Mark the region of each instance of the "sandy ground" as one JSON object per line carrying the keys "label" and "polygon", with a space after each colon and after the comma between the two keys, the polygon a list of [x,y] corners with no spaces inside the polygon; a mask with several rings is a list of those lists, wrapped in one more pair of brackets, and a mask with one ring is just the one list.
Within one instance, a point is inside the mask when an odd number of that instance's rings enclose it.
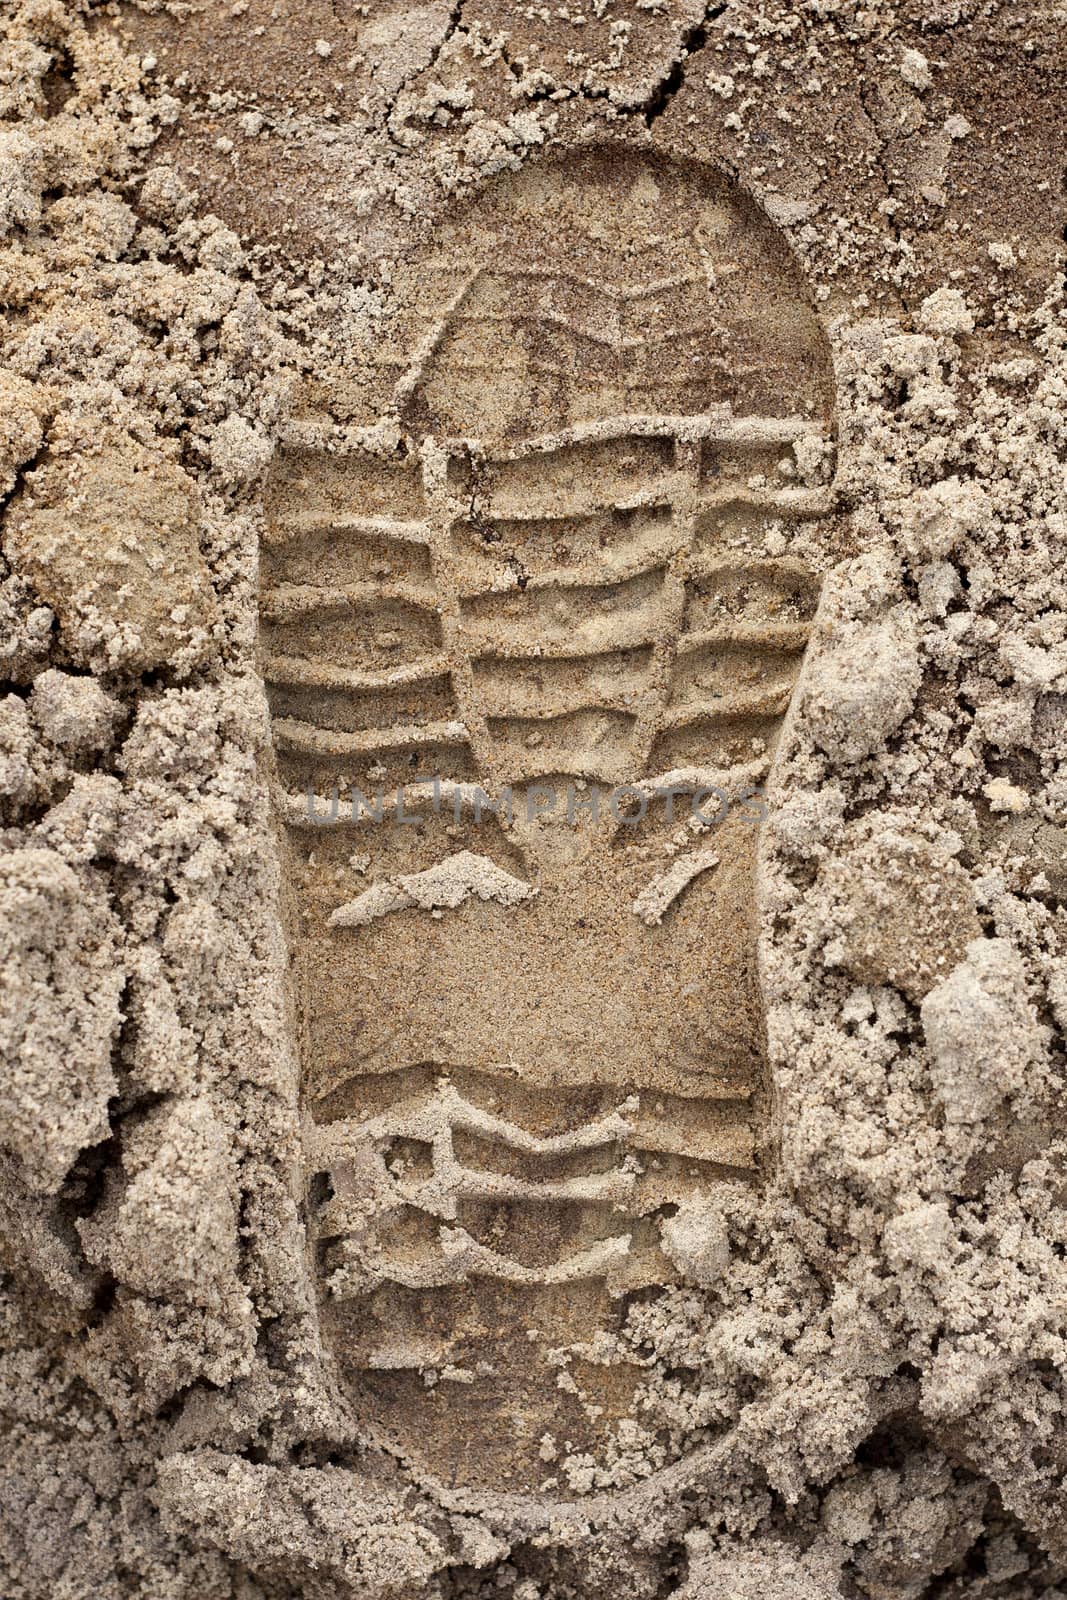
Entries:
{"label": "sandy ground", "polygon": [[[1064,906],[1067,889],[1067,372],[1064,307],[1066,15],[1052,4],[674,4],[511,5],[11,4],[0,19],[0,653],[0,1043],[3,1049],[2,1590],[11,1596],[390,1597],[394,1600],[1053,1599],[1066,1593]],[[469,793],[553,777],[633,786],[686,772],[737,797],[760,787],[767,818],[681,826],[653,801],[640,827],[474,822]],[[309,825],[302,789],[406,780],[424,752],[458,798],[408,829]]]}

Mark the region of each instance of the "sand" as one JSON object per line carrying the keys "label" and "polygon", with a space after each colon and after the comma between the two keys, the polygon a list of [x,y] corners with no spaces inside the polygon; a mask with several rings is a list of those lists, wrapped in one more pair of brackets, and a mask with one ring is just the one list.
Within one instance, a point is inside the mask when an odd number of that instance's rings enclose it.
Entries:
{"label": "sand", "polygon": [[1067,1590],[1064,1087],[1065,460],[1063,16],[1050,5],[576,6],[75,5],[26,0],[0,18],[0,653],[0,878],[3,1243],[1,1586],[5,1595],[570,1600],[1054,1599]]}

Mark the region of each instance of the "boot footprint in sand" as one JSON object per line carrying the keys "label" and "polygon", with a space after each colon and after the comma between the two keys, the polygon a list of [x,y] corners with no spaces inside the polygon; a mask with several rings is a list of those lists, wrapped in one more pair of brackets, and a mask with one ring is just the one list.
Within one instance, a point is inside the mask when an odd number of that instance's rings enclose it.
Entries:
{"label": "boot footprint in sand", "polygon": [[558,1494],[612,1482],[626,1430],[640,1425],[641,1350],[626,1338],[627,1308],[677,1282],[708,1285],[716,1271],[715,1211],[774,1158],[756,963],[756,852],[765,783],[802,660],[820,590],[803,531],[831,516],[832,394],[824,345],[787,251],[746,199],[700,168],[620,151],[592,151],[513,180],[507,200],[456,225],[414,273],[426,326],[393,394],[400,446],[337,431],[321,414],[296,425],[275,470],[262,566],[261,633],[289,870],[293,961],[304,1067],[309,1199],[324,1340],[349,1401],[380,1438],[423,1471],[450,1483]]}

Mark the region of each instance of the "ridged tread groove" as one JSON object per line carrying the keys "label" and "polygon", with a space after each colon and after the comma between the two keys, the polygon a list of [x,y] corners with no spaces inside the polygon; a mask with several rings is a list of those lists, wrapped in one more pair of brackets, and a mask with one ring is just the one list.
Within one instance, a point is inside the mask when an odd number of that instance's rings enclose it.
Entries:
{"label": "ridged tread groove", "polygon": [[[276,582],[261,598],[266,622],[400,600],[441,617],[443,649],[391,668],[350,668],[300,655],[266,656],[263,669],[269,682],[342,692],[387,691],[451,677],[457,714],[452,718],[341,731],[288,716],[274,719],[280,761],[291,751],[325,759],[374,758],[388,749],[480,744],[478,767],[489,790],[493,774],[518,782],[527,743],[537,746],[536,765],[619,781],[648,769],[657,752],[691,726],[777,722],[788,705],[790,681],[810,634],[810,616],[779,621],[766,613],[767,601],[794,591],[810,613],[811,575],[795,560],[739,558],[714,543],[714,516],[776,517],[789,525],[824,511],[825,495],[795,488],[708,491],[704,476],[706,441],[673,440],[671,464],[664,457],[667,428],[637,438],[638,452],[653,438],[661,471],[654,486],[599,500],[565,483],[562,511],[544,474],[553,459],[568,461],[575,451],[627,450],[626,433],[486,463],[468,494],[483,527],[506,526],[516,562],[521,562],[521,531],[597,526],[602,551],[501,582],[485,579],[484,564],[498,555],[493,545],[460,539],[465,501],[449,488],[449,473],[425,464],[425,517],[413,524],[339,507],[337,515],[297,514],[271,546],[276,560],[300,534],[327,528],[335,538],[370,539],[398,529],[430,551],[432,582],[411,583],[395,576],[347,585]],[[447,1171],[451,1198],[443,1209],[432,1197],[434,1181],[394,1185],[393,1200],[447,1219],[459,1198],[529,1203],[623,1201],[634,1185],[619,1185],[619,1169],[556,1181],[467,1171],[451,1154],[455,1129],[468,1126],[501,1147],[545,1156],[567,1142],[523,1136],[500,1119],[484,1122],[453,1099],[454,1124],[446,1117],[432,1132],[433,1164]],[[629,1129],[626,1148],[739,1171],[751,1170],[756,1151],[744,1098],[713,1138]],[[325,1171],[350,1147],[372,1162],[375,1140],[412,1138],[425,1104],[409,1115],[402,1102],[362,1129],[346,1121],[321,1128],[316,1142]],[[760,652],[775,663],[773,681],[702,696],[688,678],[708,655],[715,673],[715,652],[745,651],[750,672],[759,673]],[[542,503],[515,505],[516,484],[494,497],[494,478],[516,463],[539,462]],[[702,592],[724,587],[737,591],[741,615],[725,615],[712,626],[686,626]],[[652,537],[614,557],[602,543],[628,519],[650,510],[660,519]],[[479,1248],[461,1255],[473,1271],[508,1278],[511,1268],[499,1254]],[[607,1270],[602,1250],[584,1254],[582,1272]],[[624,685],[616,696],[596,674],[598,662]],[[471,468],[462,461],[451,482],[469,481]]]}

